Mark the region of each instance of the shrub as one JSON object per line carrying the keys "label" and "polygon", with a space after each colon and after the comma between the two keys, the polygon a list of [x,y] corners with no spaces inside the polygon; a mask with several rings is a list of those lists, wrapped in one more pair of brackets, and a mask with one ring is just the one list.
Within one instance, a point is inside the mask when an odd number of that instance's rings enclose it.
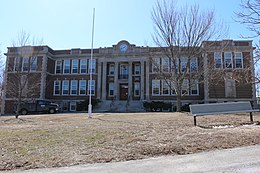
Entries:
{"label": "shrub", "polygon": [[[77,104],[77,111],[87,111],[88,110],[89,100],[90,99],[87,99],[78,103]],[[101,100],[95,99],[91,99],[92,108],[94,109],[98,104],[100,101]]]}

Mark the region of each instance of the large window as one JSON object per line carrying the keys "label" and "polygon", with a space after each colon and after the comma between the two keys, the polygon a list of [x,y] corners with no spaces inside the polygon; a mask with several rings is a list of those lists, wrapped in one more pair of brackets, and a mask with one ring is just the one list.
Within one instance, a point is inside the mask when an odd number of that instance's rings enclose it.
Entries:
{"label": "large window", "polygon": [[79,83],[79,94],[82,95],[86,95],[86,80],[80,80]]}
{"label": "large window", "polygon": [[141,68],[140,64],[135,64],[134,69],[134,74],[136,75],[140,75]]}
{"label": "large window", "polygon": [[78,60],[77,59],[73,59],[72,62],[72,72],[73,74],[77,74],[78,72]]}
{"label": "large window", "polygon": [[175,85],[173,81],[171,81],[171,93],[172,95],[176,95]]}
{"label": "large window", "polygon": [[60,87],[61,81],[57,80],[58,81],[54,81],[54,95],[60,95]]}
{"label": "large window", "polygon": [[182,57],[181,60],[181,71],[184,72],[186,71],[187,65],[187,58],[186,57]]}
{"label": "large window", "polygon": [[16,57],[14,61],[14,71],[21,71],[21,58],[17,57]]}
{"label": "large window", "polygon": [[121,64],[120,67],[120,79],[128,79],[128,64]]}
{"label": "large window", "polygon": [[221,52],[215,52],[214,55],[214,64],[215,68],[223,68],[222,61],[222,59]]}
{"label": "large window", "polygon": [[109,83],[109,96],[114,96],[114,83]]}
{"label": "large window", "polygon": [[193,82],[191,82],[191,87],[190,85],[191,90],[190,88],[191,92],[191,95],[198,95],[199,94],[198,85],[198,81],[196,80]]}
{"label": "large window", "polygon": [[160,95],[160,80],[152,80],[152,95]]}
{"label": "large window", "polygon": [[159,72],[160,70],[160,58],[153,58],[152,61],[152,72]]}
{"label": "large window", "polygon": [[22,66],[23,71],[29,71],[29,57],[23,57],[23,68]]}
{"label": "large window", "polygon": [[64,63],[63,66],[63,73],[65,74],[69,74],[70,72],[70,60],[64,60],[63,63]]}
{"label": "large window", "polygon": [[93,97],[95,94],[95,80],[91,80],[93,81],[88,80],[88,95],[91,95],[89,94],[90,92]]}
{"label": "large window", "polygon": [[140,83],[139,82],[135,82],[134,85],[134,96],[140,96]]}
{"label": "large window", "polygon": [[163,59],[162,57],[162,64],[163,72],[169,72],[170,66],[169,58],[168,57],[164,57]]}
{"label": "large window", "polygon": [[114,75],[115,71],[115,65],[113,64],[109,64],[109,75]]}
{"label": "large window", "polygon": [[80,62],[80,73],[84,74],[87,73],[87,60],[85,59],[81,59]]}
{"label": "large window", "polygon": [[71,80],[71,85],[70,94],[73,95],[77,95],[78,87],[78,81],[76,80]]}
{"label": "large window", "polygon": [[186,79],[184,79],[182,85],[182,95],[189,95],[189,81]]}
{"label": "large window", "polygon": [[69,81],[67,80],[63,80],[62,85],[62,95],[68,95],[69,93]]}
{"label": "large window", "polygon": [[[89,63],[88,72],[89,73],[92,71],[92,73],[95,73],[96,71],[96,59],[92,59],[92,61],[91,63],[91,59],[89,59]],[[91,64],[92,64],[92,65],[91,66]],[[91,69],[92,67],[92,70]]]}
{"label": "large window", "polygon": [[235,57],[235,68],[243,68],[243,57],[242,52],[236,52],[234,53]]}
{"label": "large window", "polygon": [[198,68],[197,58],[193,57],[190,59],[190,72],[195,72],[199,69]]}
{"label": "large window", "polygon": [[225,52],[224,55],[225,68],[232,68],[233,67],[232,58],[232,53],[230,52]]}
{"label": "large window", "polygon": [[30,65],[31,63],[30,70],[32,71],[36,71],[37,67],[37,57],[31,57],[30,60]]}
{"label": "large window", "polygon": [[169,87],[170,81],[169,80],[165,81],[167,80],[163,80],[162,83],[162,94],[165,95],[169,95],[170,93],[170,85]]}
{"label": "large window", "polygon": [[57,74],[61,74],[62,72],[62,61],[61,60],[57,60],[56,62],[55,69],[55,73]]}

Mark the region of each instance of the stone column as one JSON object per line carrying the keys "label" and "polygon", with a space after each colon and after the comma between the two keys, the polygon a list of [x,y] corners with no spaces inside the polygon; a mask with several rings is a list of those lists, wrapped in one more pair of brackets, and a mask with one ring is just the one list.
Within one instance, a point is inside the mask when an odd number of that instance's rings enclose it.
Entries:
{"label": "stone column", "polygon": [[141,75],[140,73],[141,77],[141,81],[140,85],[141,85],[140,100],[143,100],[144,98],[144,74],[145,76],[144,69],[144,62],[142,59],[141,64]]}
{"label": "stone column", "polygon": [[106,85],[107,71],[107,62],[103,62],[103,69],[102,84],[102,100],[106,100],[106,93],[107,95],[106,89]]}
{"label": "stone column", "polygon": [[115,69],[114,76],[114,94],[116,97],[115,96],[116,100],[119,100],[119,95],[118,86],[119,88],[118,79],[118,69],[119,63],[117,62],[115,62],[115,66],[113,67],[115,67],[114,71]]}
{"label": "stone column", "polygon": [[147,62],[149,61],[146,61],[146,75],[145,73],[146,77],[146,82],[145,80],[146,86],[146,98],[145,98],[148,102],[150,100],[149,93],[150,80],[149,77],[149,68],[150,70],[149,65],[151,65]]}
{"label": "stone column", "polygon": [[97,99],[100,99],[101,97],[101,88],[102,76],[102,72],[101,74],[102,66],[101,68],[102,65],[100,61],[98,61],[98,70],[97,75],[98,73],[98,77],[97,81],[98,79],[97,83],[98,81],[97,86]]}

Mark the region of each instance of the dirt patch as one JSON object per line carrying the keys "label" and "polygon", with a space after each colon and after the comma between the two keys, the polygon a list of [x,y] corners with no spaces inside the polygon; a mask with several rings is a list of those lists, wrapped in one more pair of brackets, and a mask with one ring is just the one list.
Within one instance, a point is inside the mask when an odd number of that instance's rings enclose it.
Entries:
{"label": "dirt patch", "polygon": [[220,126],[232,126],[232,128],[203,128],[193,126],[193,117],[185,113],[112,113],[105,114],[94,114],[94,118],[88,119],[86,114],[64,114],[28,116],[21,116],[19,120],[12,117],[0,117],[0,170],[23,169],[66,166],[86,163],[109,162],[123,161],[137,159],[141,159],[154,156],[165,155],[188,154],[203,151],[260,144],[260,128],[259,124],[260,118],[259,114],[253,117],[257,125],[250,125],[242,126],[242,124],[250,124],[248,114],[232,115],[220,115],[197,117],[198,124],[205,127]]}

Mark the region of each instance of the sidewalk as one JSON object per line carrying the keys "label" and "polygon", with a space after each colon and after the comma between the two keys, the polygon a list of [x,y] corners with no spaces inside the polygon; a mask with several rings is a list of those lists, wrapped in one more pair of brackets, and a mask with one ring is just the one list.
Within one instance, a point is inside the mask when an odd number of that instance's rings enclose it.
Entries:
{"label": "sidewalk", "polygon": [[10,171],[16,173],[73,173],[129,173],[170,173],[177,172],[175,173],[206,172],[217,173],[217,172],[240,173],[255,173],[260,172],[260,145],[255,146],[245,147],[231,149],[219,150],[186,155],[170,156],[166,156],[148,159],[113,163],[109,163],[89,164],[58,168],[53,168],[39,169],[23,171]]}

